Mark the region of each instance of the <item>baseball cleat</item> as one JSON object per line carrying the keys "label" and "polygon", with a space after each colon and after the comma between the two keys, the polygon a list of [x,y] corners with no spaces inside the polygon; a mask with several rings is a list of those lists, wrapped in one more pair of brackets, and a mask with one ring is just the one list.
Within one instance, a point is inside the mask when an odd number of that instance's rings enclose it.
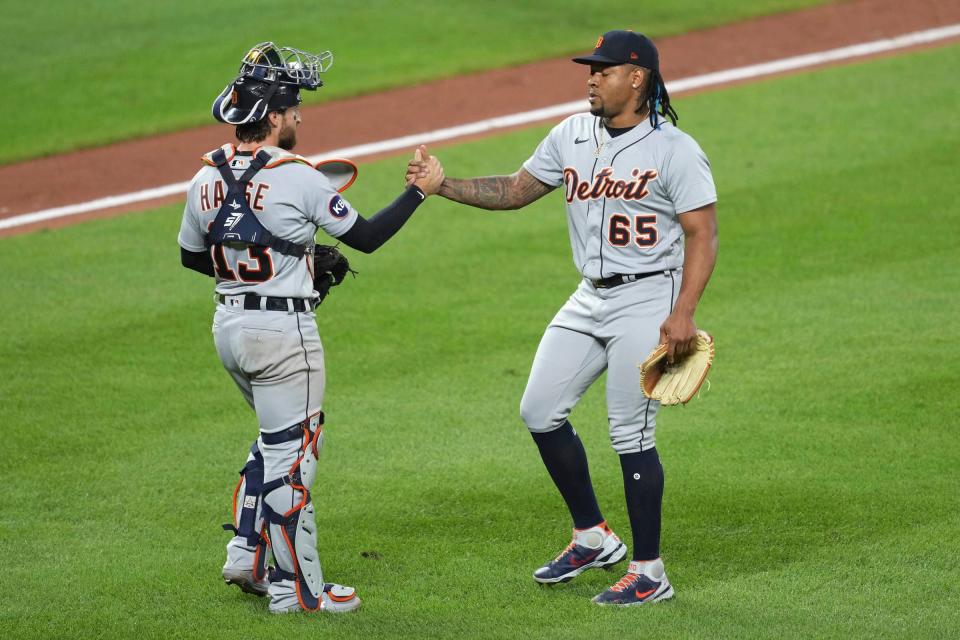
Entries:
{"label": "baseball cleat", "polygon": [[[360,607],[361,601],[354,588],[332,583],[325,583],[321,597],[321,606],[319,610],[331,613],[345,613],[353,611]],[[269,612],[277,614],[293,613],[304,610],[295,599],[286,606],[275,606],[272,600]]]}
{"label": "baseball cleat", "polygon": [[627,574],[619,581],[591,600],[599,605],[630,606],[652,603],[668,599],[674,595],[674,591],[663,569],[663,562],[659,559],[644,572],[640,572],[640,563],[635,561],[631,562]]}
{"label": "baseball cleat", "polygon": [[573,540],[556,558],[538,569],[533,574],[534,581],[544,584],[567,582],[589,569],[607,567],[622,561],[626,554],[626,547],[616,535],[604,523],[591,528],[582,530],[574,530]]}
{"label": "baseball cleat", "polygon": [[271,582],[266,577],[258,582],[254,577],[252,569],[248,570],[241,569],[234,567],[229,568],[225,567],[222,573],[224,581],[228,585],[236,585],[243,591],[261,597],[266,596]]}

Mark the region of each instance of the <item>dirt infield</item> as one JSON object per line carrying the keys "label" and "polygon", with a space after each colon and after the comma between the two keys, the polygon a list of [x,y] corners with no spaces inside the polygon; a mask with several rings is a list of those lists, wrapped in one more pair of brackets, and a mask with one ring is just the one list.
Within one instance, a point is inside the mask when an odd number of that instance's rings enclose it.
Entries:
{"label": "dirt infield", "polygon": [[[566,57],[470,75],[306,108],[297,151],[305,155],[412,134],[566,102],[585,97],[585,72]],[[835,48],[960,22],[960,3],[955,0],[911,0],[908,10],[902,0],[858,0],[772,16],[659,40],[664,76],[669,80]],[[0,167],[0,219],[31,212],[188,180],[198,168],[198,155],[231,139],[233,133],[221,124],[204,127]],[[0,231],[0,236],[57,226],[182,200],[180,195]],[[217,88],[210,88],[211,100]],[[586,51],[593,43],[583,43]]]}

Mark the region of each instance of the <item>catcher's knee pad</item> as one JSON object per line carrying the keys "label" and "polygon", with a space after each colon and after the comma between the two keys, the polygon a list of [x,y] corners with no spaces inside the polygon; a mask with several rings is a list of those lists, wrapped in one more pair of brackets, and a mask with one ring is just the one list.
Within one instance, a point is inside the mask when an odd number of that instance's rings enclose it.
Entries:
{"label": "catcher's knee pad", "polygon": [[247,545],[255,550],[253,573],[256,580],[263,580],[266,576],[266,548],[269,543],[265,530],[262,495],[264,483],[264,462],[256,440],[251,447],[246,465],[240,471],[240,479],[233,495],[233,523],[223,525],[223,529],[231,531],[237,536],[244,539]]}
{"label": "catcher's knee pad", "polygon": [[324,582],[316,545],[316,530],[314,509],[309,491],[316,477],[318,456],[322,445],[323,413],[318,413],[307,420],[283,431],[269,434],[261,433],[261,440],[265,445],[276,446],[288,445],[297,448],[297,458],[286,474],[264,484],[264,516],[269,525],[274,558],[277,564],[276,577],[282,580],[291,580],[295,585],[297,599],[303,609],[312,611],[321,608]]}

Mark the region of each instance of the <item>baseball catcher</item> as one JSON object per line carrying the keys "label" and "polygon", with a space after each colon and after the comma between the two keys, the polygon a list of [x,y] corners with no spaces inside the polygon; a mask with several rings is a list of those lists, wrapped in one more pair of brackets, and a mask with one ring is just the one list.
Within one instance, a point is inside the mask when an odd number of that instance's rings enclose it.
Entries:
{"label": "baseball catcher", "polygon": [[[418,149],[415,157],[429,165],[423,177],[407,187],[392,203],[367,220],[341,195],[356,179],[356,167],[347,160],[331,160],[315,165],[293,152],[300,123],[300,90],[316,90],[323,84],[319,76],[332,65],[332,53],[313,54],[267,42],[256,45],[243,57],[238,74],[213,101],[213,118],[234,126],[238,145],[227,144],[202,156],[204,165],[190,183],[179,238],[182,265],[216,279],[213,339],[223,365],[257,416],[259,433],[249,450],[233,499],[234,520],[224,527],[233,532],[222,573],[225,582],[253,595],[269,595],[271,613],[306,611],[347,612],[361,606],[354,588],[325,582],[317,549],[318,533],[310,490],[318,473],[318,458],[325,437],[322,407],[326,371],[315,316],[316,305],[351,271],[347,258],[335,247],[315,244],[319,228],[351,248],[370,254],[397,233],[427,196],[436,192],[444,176],[437,161]],[[272,555],[274,567],[269,569],[268,555]]]}

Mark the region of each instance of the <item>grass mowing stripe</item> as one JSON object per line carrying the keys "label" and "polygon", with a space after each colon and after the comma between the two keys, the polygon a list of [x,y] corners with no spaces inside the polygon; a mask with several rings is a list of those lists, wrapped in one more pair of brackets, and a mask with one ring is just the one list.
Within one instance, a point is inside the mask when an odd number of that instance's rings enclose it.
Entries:
{"label": "grass mowing stripe", "polygon": [[[354,259],[361,275],[333,292],[319,314],[328,365],[328,442],[315,492],[325,576],[356,585],[367,602],[356,616],[269,617],[263,604],[217,583],[230,490],[254,421],[217,361],[209,335],[210,284],[178,267],[176,256],[177,207],[7,239],[0,259],[12,308],[0,321],[0,394],[4,401],[6,491],[0,495],[0,549],[8,559],[0,622],[16,638],[59,636],[196,638],[317,633],[333,637],[546,637],[655,632],[661,638],[767,637],[948,636],[958,621],[957,570],[948,544],[960,530],[955,482],[957,397],[958,331],[951,297],[960,274],[955,252],[960,206],[948,187],[960,131],[952,119],[959,46],[762,83],[679,100],[680,120],[710,154],[720,190],[721,263],[697,317],[718,336],[718,357],[710,389],[699,402],[660,415],[659,444],[667,475],[663,551],[678,594],[673,602],[639,610],[600,610],[587,600],[619,575],[590,571],[568,585],[547,590],[534,586],[528,573],[566,543],[568,520],[516,412],[537,339],[577,279],[570,260],[560,195],[555,193],[521,213],[485,214],[433,199],[383,251]],[[619,467],[607,441],[602,387],[590,390],[573,417],[588,450],[598,495],[609,521],[628,538]],[[540,129],[442,150],[448,175],[503,172],[519,166],[545,131]],[[351,201],[368,212],[394,194],[403,161],[389,160],[369,166]],[[896,100],[888,78],[911,77],[911,103]],[[57,595],[66,581],[75,595],[66,609]]]}

